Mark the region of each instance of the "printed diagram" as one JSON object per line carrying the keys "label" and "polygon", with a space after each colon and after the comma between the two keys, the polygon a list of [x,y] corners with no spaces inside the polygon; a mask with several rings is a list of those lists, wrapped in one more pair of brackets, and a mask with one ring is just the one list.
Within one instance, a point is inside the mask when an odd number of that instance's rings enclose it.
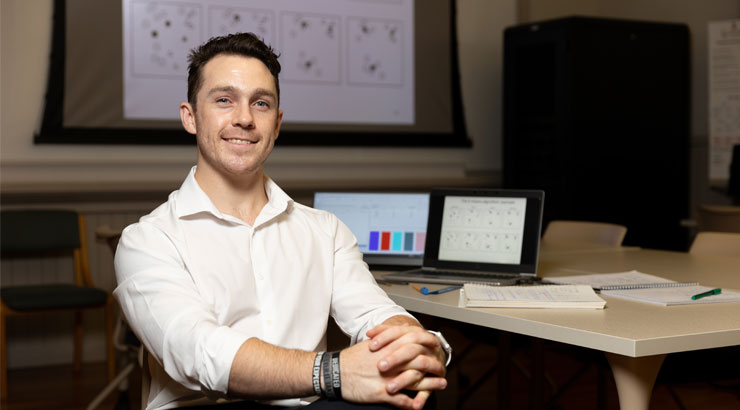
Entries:
{"label": "printed diagram", "polygon": [[179,78],[186,76],[187,72],[187,55],[194,44],[199,44],[202,40],[201,7],[193,4],[162,1],[132,2],[131,23],[133,28],[131,31],[133,52],[131,52],[133,65],[132,70],[134,76],[165,76]]}
{"label": "printed diagram", "polygon": [[255,34],[268,44],[274,46],[275,35],[274,24],[274,15],[272,11],[233,7],[214,6],[209,8],[209,37],[218,36],[240,32],[251,32]]}
{"label": "printed diagram", "polygon": [[399,86],[403,84],[402,67],[404,59],[402,36],[402,23],[397,21],[365,18],[347,18],[347,59],[348,83],[356,85],[388,85]]}
{"label": "printed diagram", "polygon": [[285,12],[280,15],[281,60],[282,70],[281,76],[283,80],[317,83],[340,83],[340,36],[339,32],[340,22],[339,17],[326,15],[315,15],[289,12]]}

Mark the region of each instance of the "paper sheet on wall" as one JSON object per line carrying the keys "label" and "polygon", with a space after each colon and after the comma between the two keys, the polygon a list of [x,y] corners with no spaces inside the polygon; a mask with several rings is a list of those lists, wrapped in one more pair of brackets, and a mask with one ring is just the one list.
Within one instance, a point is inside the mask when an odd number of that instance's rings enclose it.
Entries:
{"label": "paper sheet on wall", "polygon": [[729,168],[731,160],[733,145],[740,144],[740,19],[724,21],[710,22],[708,35],[709,67],[708,77],[709,101],[709,177],[710,181],[726,181],[729,177]]}

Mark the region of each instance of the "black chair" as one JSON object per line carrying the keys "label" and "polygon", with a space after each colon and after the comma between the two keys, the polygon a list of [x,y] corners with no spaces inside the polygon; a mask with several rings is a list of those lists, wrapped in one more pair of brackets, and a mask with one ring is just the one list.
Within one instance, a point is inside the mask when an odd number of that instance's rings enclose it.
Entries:
{"label": "black chair", "polygon": [[40,258],[53,257],[58,258],[63,255],[72,255],[74,278],[67,283],[42,283],[30,285],[0,287],[0,362],[2,382],[1,400],[7,399],[7,363],[6,318],[11,315],[38,314],[59,311],[75,311],[74,354],[74,371],[80,372],[82,359],[83,326],[83,311],[87,309],[104,309],[107,350],[107,371],[109,379],[113,378],[115,371],[115,359],[112,340],[113,330],[113,310],[112,297],[107,291],[94,287],[90,274],[87,250],[85,223],[83,215],[70,211],[35,210],[0,211],[0,250],[3,260],[14,258]]}

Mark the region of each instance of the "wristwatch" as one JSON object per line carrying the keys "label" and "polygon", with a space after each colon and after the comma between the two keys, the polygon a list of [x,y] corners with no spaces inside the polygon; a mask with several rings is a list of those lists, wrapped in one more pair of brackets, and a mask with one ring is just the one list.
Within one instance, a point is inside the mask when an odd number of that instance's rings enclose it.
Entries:
{"label": "wristwatch", "polygon": [[444,352],[446,356],[446,360],[445,367],[449,366],[452,356],[452,348],[451,346],[444,337],[440,331],[426,330],[430,333],[437,337]]}

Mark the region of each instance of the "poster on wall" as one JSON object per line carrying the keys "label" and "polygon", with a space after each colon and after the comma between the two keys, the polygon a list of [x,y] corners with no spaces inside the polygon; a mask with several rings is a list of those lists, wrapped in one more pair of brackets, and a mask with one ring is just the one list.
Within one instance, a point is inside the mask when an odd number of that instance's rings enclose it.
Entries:
{"label": "poster on wall", "polygon": [[733,145],[740,144],[740,19],[724,21],[710,22],[708,37],[709,65],[708,69],[709,111],[709,180],[715,182],[726,182],[729,177],[729,169],[732,158]]}

